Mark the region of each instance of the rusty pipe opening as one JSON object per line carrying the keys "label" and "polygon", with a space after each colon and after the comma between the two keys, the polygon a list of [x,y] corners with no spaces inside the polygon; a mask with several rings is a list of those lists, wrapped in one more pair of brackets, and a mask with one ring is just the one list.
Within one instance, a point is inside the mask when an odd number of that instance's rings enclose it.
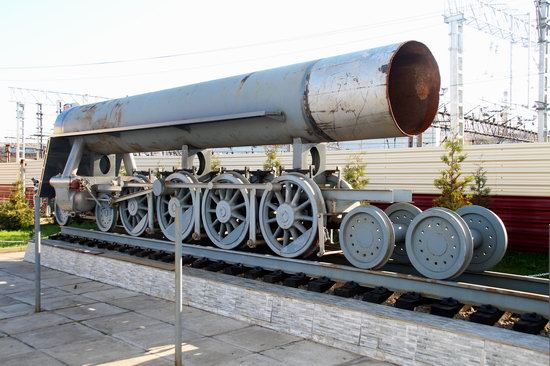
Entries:
{"label": "rusty pipe opening", "polygon": [[440,76],[437,62],[428,48],[420,42],[412,41],[403,44],[395,53],[391,61],[388,76],[388,85],[387,96],[390,107],[390,111],[398,128],[406,135],[418,135],[430,127],[438,110],[440,83]]}

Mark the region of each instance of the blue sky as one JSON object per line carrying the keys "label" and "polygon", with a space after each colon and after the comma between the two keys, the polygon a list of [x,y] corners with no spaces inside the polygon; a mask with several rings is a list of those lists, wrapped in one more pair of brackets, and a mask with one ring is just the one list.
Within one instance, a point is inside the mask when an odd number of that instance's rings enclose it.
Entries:
{"label": "blue sky", "polygon": [[[448,26],[442,21],[443,1],[429,0],[418,2],[397,0],[392,2],[372,1],[231,1],[202,1],[192,2],[169,0],[147,1],[143,0],[79,1],[57,0],[0,0],[0,126],[4,134],[0,138],[15,134],[15,104],[8,102],[10,86],[113,97],[120,97],[248,72],[413,39],[425,42],[439,61],[444,88],[448,82]],[[465,39],[465,99],[475,104],[480,97],[499,102],[507,85],[508,45],[467,28]],[[516,103],[524,103],[527,90],[526,73],[527,52],[516,45],[514,59]],[[40,68],[36,66],[65,65],[146,58],[176,54],[189,54],[175,57],[87,66],[51,68]],[[29,99],[26,109],[26,128],[28,135],[35,132],[35,107]],[[45,123],[48,129],[55,118],[54,109],[46,107]],[[511,6],[529,10],[532,1],[510,1]],[[17,69],[9,67],[32,67],[25,69]]]}

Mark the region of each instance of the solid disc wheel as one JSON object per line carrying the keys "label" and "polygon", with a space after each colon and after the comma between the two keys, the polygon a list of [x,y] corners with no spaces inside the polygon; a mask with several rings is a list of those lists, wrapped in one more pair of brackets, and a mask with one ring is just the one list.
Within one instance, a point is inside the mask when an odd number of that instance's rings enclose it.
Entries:
{"label": "solid disc wheel", "polygon": [[[408,227],[415,217],[423,211],[410,203],[401,202],[390,205],[385,211],[386,215],[388,216],[392,223],[405,228]],[[393,253],[391,257],[394,262],[406,264],[411,262],[407,254],[405,240],[397,240],[395,243]]]}
{"label": "solid disc wheel", "polygon": [[[182,218],[182,239],[185,240],[194,228],[194,209],[195,196],[190,188],[180,188],[178,189],[170,190],[168,194],[164,194],[158,197],[156,203],[157,218],[159,226],[165,237],[171,241],[175,241],[175,221],[176,211],[179,203],[183,213]],[[170,175],[164,180],[168,183],[198,183],[197,179],[191,174],[186,172],[178,172]]]}
{"label": "solid disc wheel", "polygon": [[469,205],[458,209],[457,212],[465,221],[473,235],[474,239],[474,248],[472,260],[467,268],[468,271],[481,272],[489,269],[498,264],[505,254],[508,241],[506,229],[503,223],[495,213],[485,207],[474,205]]}
{"label": "solid disc wheel", "polygon": [[[133,236],[139,236],[146,230],[148,222],[148,204],[147,200],[148,198],[146,194],[140,196],[121,201],[119,204],[119,213],[123,227],[124,227],[127,233]],[[145,189],[143,188],[144,187],[123,187],[121,194],[121,198],[129,194],[137,193]],[[136,183],[146,183],[147,179],[144,177],[132,177],[129,182]]]}
{"label": "solid disc wheel", "polygon": [[[248,191],[245,189],[228,188],[224,189],[218,188],[213,189],[207,189],[204,193],[201,206],[203,225],[206,233],[210,240],[218,247],[224,249],[233,249],[243,245],[248,232],[250,217],[250,209]],[[212,180],[212,183],[226,183],[243,184],[248,183],[248,180],[238,173],[231,172],[219,175]]]}
{"label": "solid disc wheel", "polygon": [[109,204],[110,196],[105,193],[100,193],[97,197],[101,205],[96,204],[95,211],[96,224],[101,231],[106,232],[113,231],[117,223],[118,219],[118,210]]}
{"label": "solid disc wheel", "polygon": [[416,216],[409,226],[406,238],[406,245],[407,253],[413,266],[424,276],[434,279],[451,279],[463,273],[472,259],[473,249],[473,241],[472,236],[465,222],[456,212],[443,208],[431,208]]}
{"label": "solid disc wheel", "polygon": [[61,226],[65,226],[69,224],[72,218],[69,212],[66,211],[62,209],[56,204],[55,205],[54,216],[56,220],[57,223]]}
{"label": "solid disc wheel", "polygon": [[395,239],[393,226],[392,223],[383,210],[374,206],[357,206],[345,216],[340,226],[339,235],[340,246],[345,256],[353,266],[364,269],[376,269],[382,267],[389,259],[392,253]]}
{"label": "solid disc wheel", "polygon": [[281,185],[281,191],[264,191],[259,209],[259,218],[261,231],[264,239],[271,249],[280,256],[292,258],[311,254],[317,247],[317,240],[319,213],[325,213],[324,201],[317,186],[312,180],[300,174],[293,174],[289,173],[276,178],[273,182]]}

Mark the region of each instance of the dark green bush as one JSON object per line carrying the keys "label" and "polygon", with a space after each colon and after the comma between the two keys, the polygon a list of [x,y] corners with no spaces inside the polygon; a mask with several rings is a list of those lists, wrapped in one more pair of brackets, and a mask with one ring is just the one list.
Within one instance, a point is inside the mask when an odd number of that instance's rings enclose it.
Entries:
{"label": "dark green bush", "polygon": [[34,222],[33,212],[29,207],[23,192],[23,184],[19,179],[15,184],[11,194],[7,200],[0,202],[0,230],[20,230],[29,228]]}

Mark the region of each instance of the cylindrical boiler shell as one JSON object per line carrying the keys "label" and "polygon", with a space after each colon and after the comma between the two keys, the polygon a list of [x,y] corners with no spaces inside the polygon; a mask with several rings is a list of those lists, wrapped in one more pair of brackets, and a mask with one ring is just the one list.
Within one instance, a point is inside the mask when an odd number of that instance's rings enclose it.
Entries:
{"label": "cylindrical boiler shell", "polygon": [[[423,132],[432,122],[438,107],[440,79],[437,63],[427,47],[420,42],[411,41],[402,43],[314,61],[267,70],[150,93],[72,108],[60,115],[55,124],[55,135],[82,135],[88,150],[100,153],[121,153],[180,149],[183,144],[195,148],[209,148],[292,143],[293,138],[299,137],[308,142],[340,141],[413,135]],[[259,111],[280,112],[285,116],[283,120],[268,117],[226,119],[231,116]],[[220,121],[185,123],[189,120],[210,118],[215,120],[219,115]],[[148,129],[135,129],[145,125]]]}

